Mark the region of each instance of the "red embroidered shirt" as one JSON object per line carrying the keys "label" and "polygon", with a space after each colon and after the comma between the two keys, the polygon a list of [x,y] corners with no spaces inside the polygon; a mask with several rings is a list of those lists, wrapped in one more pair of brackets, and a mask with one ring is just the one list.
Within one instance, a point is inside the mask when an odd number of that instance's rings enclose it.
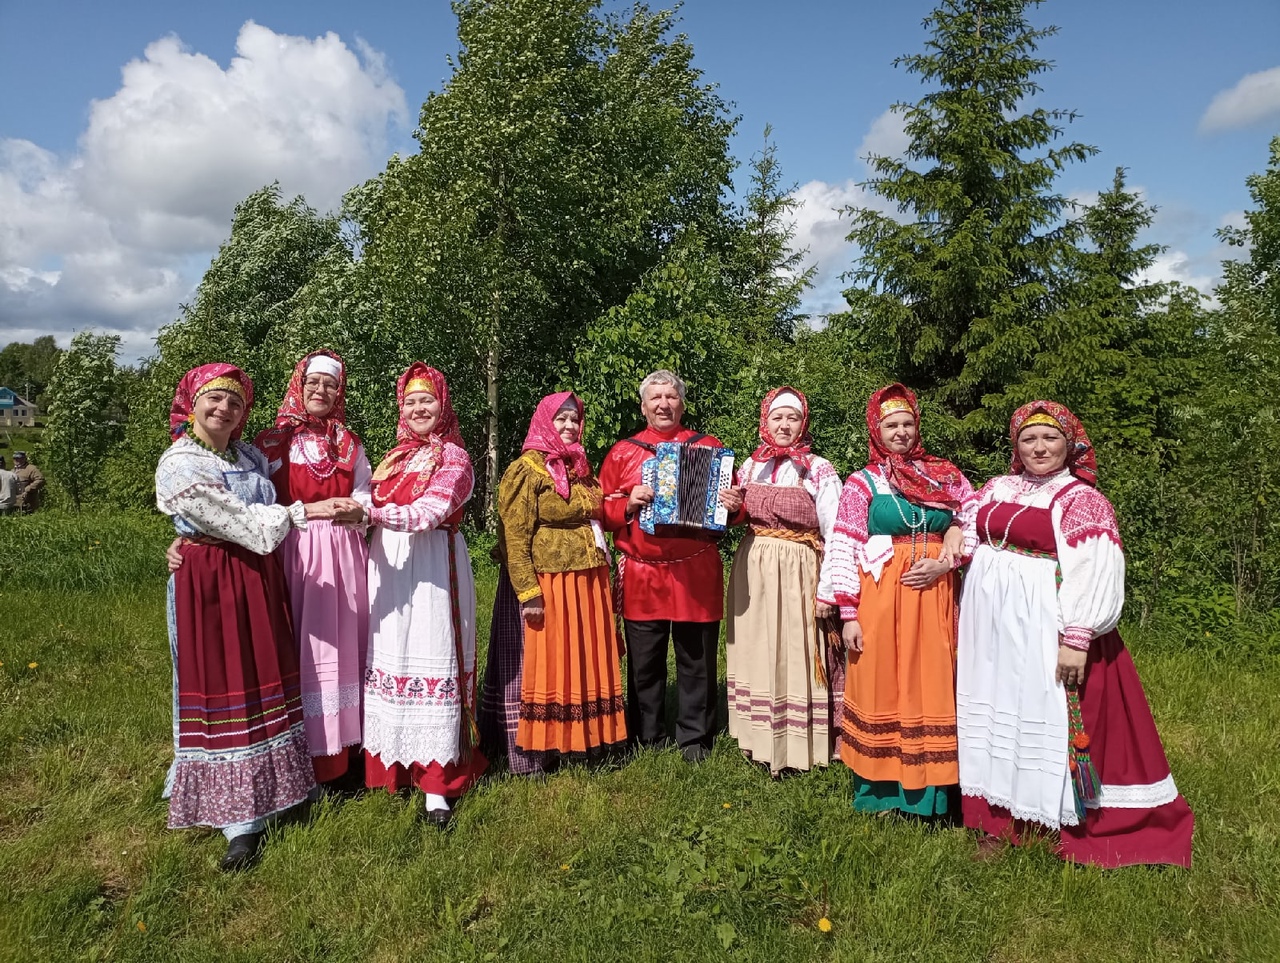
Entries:
{"label": "red embroidered shirt", "polygon": [[[604,496],[604,529],[613,533],[615,546],[623,556],[623,617],[632,620],[664,620],[715,623],[723,618],[723,567],[717,542],[710,536],[675,537],[646,535],[639,527],[638,515],[628,520],[625,511],[630,490],[641,483],[641,465],[653,452],[634,441],[653,446],[660,442],[689,440],[698,433],[687,429],[664,433],[649,428],[614,445],[602,462],[599,477]],[[721,445],[713,436],[704,436],[700,443]]]}

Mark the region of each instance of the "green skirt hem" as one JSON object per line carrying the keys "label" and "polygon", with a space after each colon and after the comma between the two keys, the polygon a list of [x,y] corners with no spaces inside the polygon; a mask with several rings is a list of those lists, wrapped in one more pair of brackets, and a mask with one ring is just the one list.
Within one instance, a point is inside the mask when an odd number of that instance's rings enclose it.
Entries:
{"label": "green skirt hem", "polygon": [[945,815],[954,809],[951,799],[958,787],[954,786],[928,786],[921,789],[904,789],[897,781],[872,781],[864,779],[855,773],[853,777],[854,789],[852,806],[856,811],[875,813],[889,811],[896,809],[909,814],[928,817]]}

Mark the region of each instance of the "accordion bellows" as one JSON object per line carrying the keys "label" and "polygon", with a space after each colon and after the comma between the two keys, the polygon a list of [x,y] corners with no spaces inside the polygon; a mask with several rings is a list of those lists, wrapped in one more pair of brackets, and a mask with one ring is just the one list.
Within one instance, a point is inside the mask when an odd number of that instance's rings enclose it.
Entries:
{"label": "accordion bellows", "polygon": [[649,535],[676,534],[672,528],[699,529],[721,532],[727,527],[728,511],[719,504],[718,494],[733,484],[734,451],[726,448],[675,442],[663,442],[655,445],[655,454],[641,464],[641,481],[655,491],[654,501],[639,512],[640,529]]}

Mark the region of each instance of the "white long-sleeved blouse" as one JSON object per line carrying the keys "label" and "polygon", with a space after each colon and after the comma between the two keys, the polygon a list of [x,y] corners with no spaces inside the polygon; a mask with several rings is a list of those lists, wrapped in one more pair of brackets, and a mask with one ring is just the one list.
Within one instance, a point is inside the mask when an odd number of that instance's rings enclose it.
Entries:
{"label": "white long-sleeved blouse", "polygon": [[[1066,469],[1051,476],[1017,475],[993,477],[978,493],[977,508],[991,502],[1005,502],[1050,510],[1061,580],[1058,591],[1058,620],[1063,644],[1086,651],[1092,640],[1112,630],[1118,623],[1123,609],[1125,565],[1122,543],[1113,506],[1097,488],[1078,480]],[[976,511],[966,524],[966,542],[977,544]]]}
{"label": "white long-sleeved blouse", "polygon": [[283,541],[291,528],[306,529],[305,511],[301,501],[288,506],[274,504],[275,490],[267,475],[266,457],[253,446],[241,441],[230,443],[237,456],[235,463],[230,463],[184,436],[175,441],[161,456],[156,471],[156,502],[158,510],[173,518],[179,535],[204,535],[234,543],[262,555],[269,554]]}

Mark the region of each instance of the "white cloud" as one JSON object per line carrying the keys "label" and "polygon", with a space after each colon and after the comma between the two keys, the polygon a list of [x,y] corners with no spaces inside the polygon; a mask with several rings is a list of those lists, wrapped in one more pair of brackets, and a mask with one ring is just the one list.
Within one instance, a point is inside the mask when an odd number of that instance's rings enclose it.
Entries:
{"label": "white cloud", "polygon": [[1236,85],[1215,95],[1199,122],[1200,131],[1206,133],[1219,132],[1248,126],[1280,114],[1280,66],[1245,75]]}
{"label": "white cloud", "polygon": [[250,21],[240,28],[235,56],[225,68],[170,36],[156,41],[123,68],[121,86],[111,97],[93,102],[75,155],[63,159],[27,140],[0,140],[0,324],[9,340],[23,332],[52,333],[64,341],[72,329],[90,326],[123,334],[133,356],[144,353],[158,325],[172,319],[198,280],[198,268],[226,236],[234,205],[251,191],[277,180],[286,197],[301,194],[321,210],[335,209],[345,191],[383,165],[390,132],[408,125],[404,92],[387,74],[384,58],[357,39],[355,52],[333,33],[312,39],[283,35]]}
{"label": "white cloud", "polygon": [[1178,282],[1191,287],[1203,294],[1211,295],[1215,286],[1219,282],[1218,263],[1212,254],[1195,257],[1184,251],[1170,249],[1157,256],[1151,267],[1138,278],[1139,283],[1159,283]]}
{"label": "white cloud", "polygon": [[856,154],[859,161],[864,161],[870,155],[898,158],[902,157],[910,143],[910,138],[903,129],[904,117],[891,107],[875,119],[858,146]]}

